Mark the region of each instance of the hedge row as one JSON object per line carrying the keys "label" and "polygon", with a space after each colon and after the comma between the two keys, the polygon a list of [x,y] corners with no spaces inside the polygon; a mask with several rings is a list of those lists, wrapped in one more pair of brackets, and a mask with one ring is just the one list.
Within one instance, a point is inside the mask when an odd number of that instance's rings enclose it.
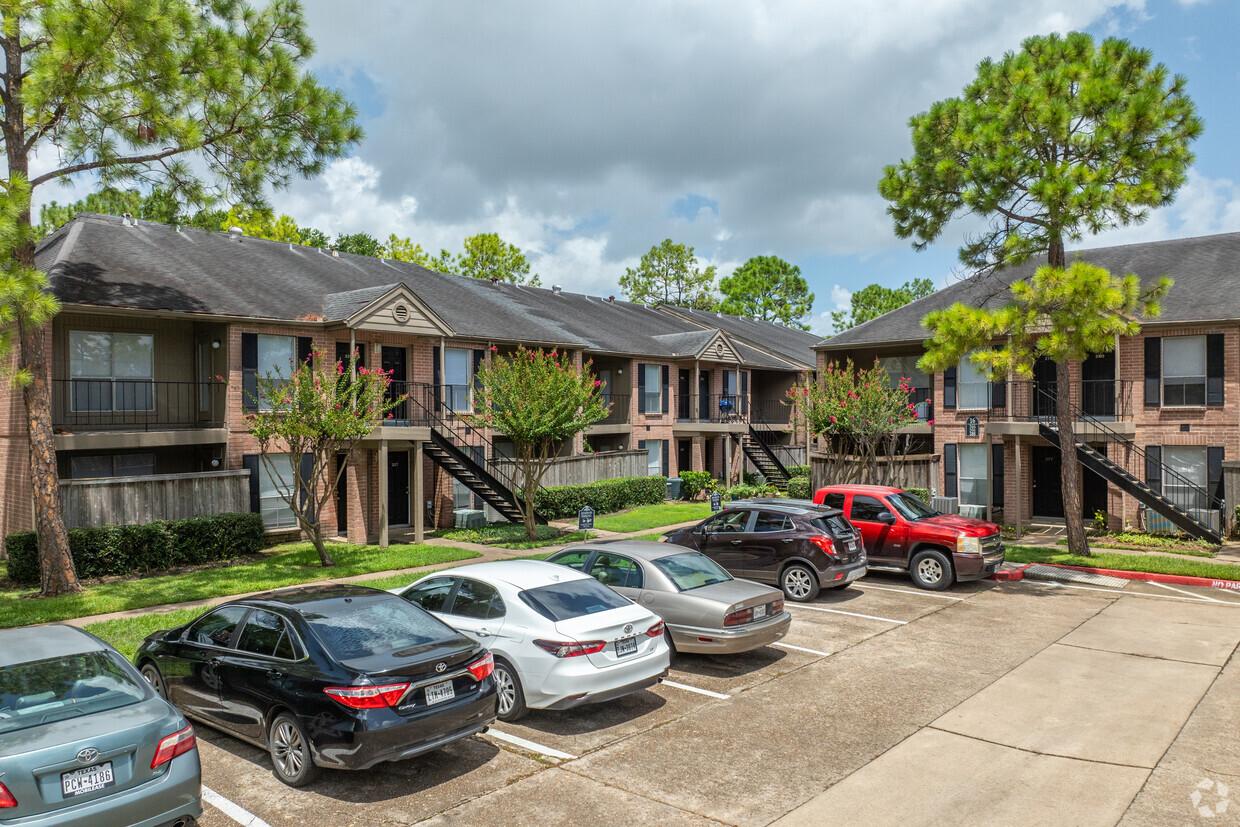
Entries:
{"label": "hedge row", "polygon": [[806,500],[812,499],[813,493],[810,476],[793,476],[789,481],[787,487],[787,494],[789,498]]}
{"label": "hedge row", "polygon": [[[260,515],[249,513],[229,513],[172,521],[157,521],[149,524],[70,529],[69,543],[78,577],[85,578],[158,571],[256,553],[264,547],[264,526]],[[33,531],[13,533],[5,537],[4,545],[8,560],[8,577],[18,583],[38,583],[40,579],[37,536]]]}
{"label": "hedge row", "polygon": [[575,517],[581,508],[588,505],[601,515],[638,506],[659,504],[665,501],[667,490],[667,478],[662,476],[619,478],[578,485],[541,488],[536,496],[536,509],[549,520]]}

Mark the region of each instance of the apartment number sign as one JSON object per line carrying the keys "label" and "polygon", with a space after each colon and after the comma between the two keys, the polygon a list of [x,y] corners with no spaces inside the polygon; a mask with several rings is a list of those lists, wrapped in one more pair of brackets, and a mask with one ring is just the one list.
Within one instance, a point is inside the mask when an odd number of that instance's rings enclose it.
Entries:
{"label": "apartment number sign", "polygon": [[965,438],[978,438],[980,435],[980,423],[978,417],[974,416],[970,416],[966,419],[965,426]]}

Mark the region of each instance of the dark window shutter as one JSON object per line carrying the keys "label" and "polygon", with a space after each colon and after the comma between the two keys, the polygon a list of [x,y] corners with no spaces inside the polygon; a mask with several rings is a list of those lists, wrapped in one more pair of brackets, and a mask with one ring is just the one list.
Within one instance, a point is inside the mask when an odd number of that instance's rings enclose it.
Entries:
{"label": "dark window shutter", "polygon": [[1222,465],[1225,453],[1223,446],[1211,446],[1207,448],[1208,491],[1209,501],[1205,507],[1212,508],[1222,507],[1223,502],[1222,477]]}
{"label": "dark window shutter", "polygon": [[481,367],[485,360],[485,351],[481,349],[473,349],[473,362],[472,366],[473,376],[473,382],[474,388],[479,388],[479,375]]}
{"label": "dark window shutter", "polygon": [[1004,502],[1004,445],[996,442],[992,447],[992,466],[991,471],[992,503],[995,508],[1003,508]]}
{"label": "dark window shutter", "polygon": [[1161,337],[1147,337],[1144,341],[1144,407],[1161,407]]}
{"label": "dark window shutter", "polygon": [[664,477],[668,477],[670,469],[669,456],[669,440],[664,439],[662,442],[661,452],[662,456],[662,473]]}
{"label": "dark window shutter", "polygon": [[317,516],[314,512],[315,497],[302,485],[302,481],[310,478],[313,473],[314,454],[304,453],[301,458],[299,478],[294,482],[297,490],[299,506],[304,506],[309,499],[311,503],[311,510],[308,516],[312,523],[317,523]]}
{"label": "dark window shutter", "polygon": [[662,365],[662,385],[661,389],[662,413],[666,415],[669,411],[669,401],[670,369],[668,365]]}
{"label": "dark window shutter", "polygon": [[749,372],[743,371],[740,377],[740,413],[744,415],[748,414],[749,378]]}
{"label": "dark window shutter", "polygon": [[1006,379],[990,383],[990,408],[995,409],[1005,409],[1007,404],[1006,397]]}
{"label": "dark window shutter", "polygon": [[342,363],[347,367],[350,356],[349,343],[337,341],[335,344],[335,360],[338,364]]}
{"label": "dark window shutter", "polygon": [[944,497],[958,497],[957,470],[957,444],[944,444],[943,454],[944,472],[944,484],[945,490]]}
{"label": "dark window shutter", "polygon": [[1206,404],[1212,406],[1220,406],[1224,404],[1224,334],[1208,334],[1206,338],[1206,372],[1207,376],[1206,399]]}
{"label": "dark window shutter", "polygon": [[259,484],[259,473],[260,457],[256,454],[247,454],[242,457],[243,468],[250,473],[249,487],[250,503],[250,509],[252,513],[260,513]]}
{"label": "dark window shutter", "polygon": [[441,349],[438,345],[433,347],[432,370],[432,390],[435,407],[438,409],[442,407],[442,383],[441,360]]}
{"label": "dark window shutter", "polygon": [[242,397],[243,409],[250,411],[256,410],[258,406],[257,373],[257,333],[241,333],[242,382]]}
{"label": "dark window shutter", "polygon": [[647,413],[645,401],[646,397],[646,365],[643,363],[637,363],[638,383],[638,397],[636,411],[643,414]]}
{"label": "dark window shutter", "polygon": [[1148,444],[1145,448],[1145,482],[1149,488],[1158,493],[1162,492],[1162,477],[1161,446]]}
{"label": "dark window shutter", "polygon": [[299,365],[310,359],[313,348],[313,339],[310,337],[297,337],[297,359]]}
{"label": "dark window shutter", "polygon": [[957,368],[953,366],[945,369],[943,373],[944,391],[943,407],[946,409],[955,409],[957,405],[956,395],[957,372]]}

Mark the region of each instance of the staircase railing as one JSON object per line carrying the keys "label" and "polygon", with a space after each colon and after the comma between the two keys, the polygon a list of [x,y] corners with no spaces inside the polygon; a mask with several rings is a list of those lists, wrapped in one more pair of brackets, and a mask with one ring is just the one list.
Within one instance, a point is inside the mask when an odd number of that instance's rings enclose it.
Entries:
{"label": "staircase railing", "polygon": [[752,424],[749,427],[749,441],[757,446],[758,451],[763,455],[772,466],[774,471],[780,475],[784,480],[788,480],[791,476],[789,471],[772,450]]}

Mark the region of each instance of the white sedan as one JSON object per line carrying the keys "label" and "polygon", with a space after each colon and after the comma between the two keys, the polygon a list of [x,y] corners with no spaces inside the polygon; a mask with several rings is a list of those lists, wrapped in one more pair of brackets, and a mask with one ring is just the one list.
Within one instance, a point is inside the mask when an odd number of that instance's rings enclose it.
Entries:
{"label": "white sedan", "polygon": [[500,720],[516,721],[531,708],[559,710],[613,699],[657,684],[668,672],[670,655],[660,618],[583,573],[563,566],[529,559],[483,563],[439,571],[393,592],[421,606],[454,628],[478,640],[494,654]]}

